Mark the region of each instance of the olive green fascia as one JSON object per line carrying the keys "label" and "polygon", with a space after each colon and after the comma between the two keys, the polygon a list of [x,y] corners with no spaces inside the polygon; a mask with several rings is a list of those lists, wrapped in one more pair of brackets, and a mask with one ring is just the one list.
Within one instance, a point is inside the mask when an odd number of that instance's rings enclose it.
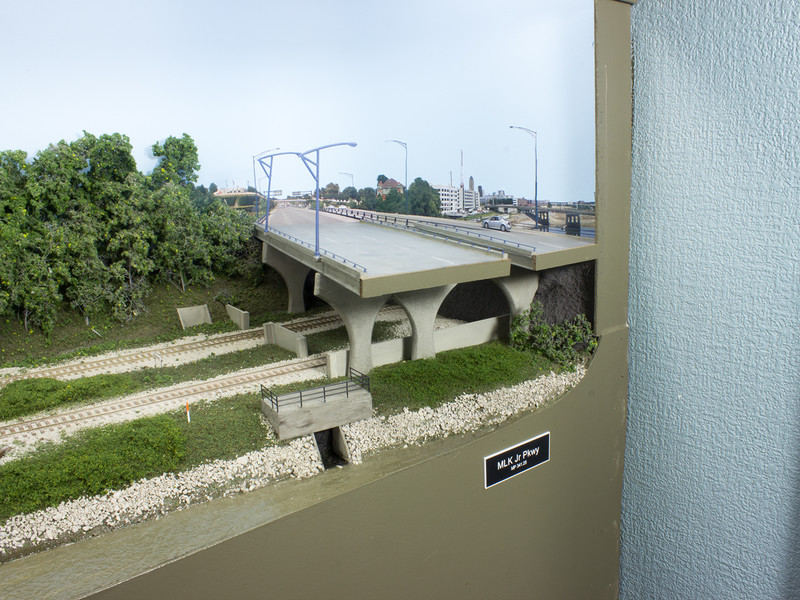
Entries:
{"label": "olive green fascia", "polygon": [[506,255],[494,261],[464,265],[457,265],[448,267],[383,276],[370,276],[364,273],[361,278],[361,288],[359,292],[362,298],[368,298],[409,291],[439,287],[443,285],[454,284],[508,276],[511,269],[511,261]]}

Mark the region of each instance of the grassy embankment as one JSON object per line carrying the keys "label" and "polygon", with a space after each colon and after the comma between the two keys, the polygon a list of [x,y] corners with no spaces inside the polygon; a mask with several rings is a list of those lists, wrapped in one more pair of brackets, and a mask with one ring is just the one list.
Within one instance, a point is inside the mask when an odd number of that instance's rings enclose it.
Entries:
{"label": "grassy embankment", "polygon": [[[19,319],[7,317],[0,319],[0,367],[17,366],[35,366],[75,357],[94,355],[126,348],[169,341],[185,336],[234,330],[235,326],[226,315],[225,302],[250,312],[250,325],[254,327],[268,321],[287,320],[292,317],[284,312],[287,302],[286,289],[276,273],[268,270],[259,281],[219,278],[209,286],[190,286],[184,293],[169,283],[154,285],[146,301],[146,309],[129,322],[121,322],[108,315],[100,315],[91,318],[88,325],[81,314],[66,307],[59,312],[57,325],[49,339],[36,328],[26,331]],[[177,314],[177,307],[208,304],[213,324],[182,331]]]}
{"label": "grassy embankment", "polygon": [[[268,439],[261,415],[259,394],[248,394],[216,402],[206,402],[192,407],[190,424],[182,411],[84,432],[59,445],[46,444],[37,453],[0,466],[0,521],[13,515],[55,505],[64,500],[124,487],[137,479],[190,468],[209,460],[231,458],[276,442]],[[553,365],[541,356],[519,352],[497,343],[441,353],[435,358],[390,365],[372,370],[371,381],[374,405],[381,414],[392,414],[407,406],[412,409],[438,406],[466,392],[477,393],[520,382],[550,371]],[[294,384],[275,390],[280,393],[308,385]]]}
{"label": "grassy embankment", "polygon": [[[12,515],[58,504],[64,500],[124,487],[139,478],[188,469],[213,459],[228,459],[275,442],[267,437],[257,393],[193,405],[191,425],[182,411],[82,432],[59,444],[45,444],[33,454],[0,466],[0,521]],[[2,364],[41,364],[77,355],[90,355],[126,347],[155,343],[198,333],[180,331],[175,307],[207,303],[215,323],[205,331],[233,329],[224,311],[224,300],[251,312],[251,324],[291,318],[278,310],[287,303],[282,285],[252,285],[230,280],[182,293],[167,285],[153,290],[146,312],[129,324],[94,319],[88,326],[78,315],[66,311],[51,339],[21,329],[13,319],[0,324],[0,336],[9,341],[3,345]],[[429,359],[378,368],[371,373],[374,404],[379,413],[390,414],[407,407],[438,406],[462,393],[486,391],[535,377],[553,368],[549,361],[496,344],[454,351]],[[114,396],[199,379],[287,358],[289,354],[278,348],[264,347],[213,357],[191,364],[118,375],[105,375],[64,382],[42,380],[12,384],[0,392],[0,419],[33,412],[61,403],[87,403]],[[344,346],[348,342],[344,328],[308,336],[310,354]],[[374,337],[376,341],[393,337],[391,324],[377,322]],[[307,382],[279,388],[277,393],[308,387]],[[95,330],[104,336],[100,344]]]}
{"label": "grassy embankment", "polygon": [[[148,368],[122,374],[105,374],[65,381],[48,378],[38,378],[15,381],[0,389],[0,421],[31,415],[41,411],[72,405],[89,404],[106,399],[174,385],[189,381],[204,380],[228,373],[294,358],[294,354],[275,345],[264,345],[236,352],[212,356],[195,362],[172,367]],[[348,343],[347,334],[344,326],[306,336],[310,355],[346,347]],[[386,322],[377,322],[373,332],[374,341],[383,341],[393,336],[393,324]]]}

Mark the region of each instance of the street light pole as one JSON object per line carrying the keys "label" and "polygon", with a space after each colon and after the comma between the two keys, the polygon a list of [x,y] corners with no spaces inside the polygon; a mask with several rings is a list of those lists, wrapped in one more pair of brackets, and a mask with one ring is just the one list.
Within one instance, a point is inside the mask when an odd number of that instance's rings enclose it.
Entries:
{"label": "street light pole", "polygon": [[[256,159],[268,153],[280,149],[278,148],[274,148],[272,149],[266,150],[255,155],[253,155],[253,172],[254,178],[253,183],[256,194],[255,204],[256,210],[256,221],[259,217],[259,205],[258,186],[256,176]],[[267,197],[267,203],[269,203],[269,197]],[[267,206],[267,213],[269,209],[269,206]]]}
{"label": "street light pole", "polygon": [[[294,153],[300,157],[304,164],[315,180],[316,184],[315,194],[316,198],[315,238],[315,258],[319,258],[320,254],[319,249],[319,194],[320,190],[319,179],[319,152],[324,149],[332,147],[345,145],[353,147],[357,145],[355,142],[341,142],[322,146],[308,150],[302,153]],[[312,153],[316,154],[314,161],[307,156]]]}
{"label": "street light pole", "polygon": [[539,230],[538,201],[538,136],[537,132],[524,127],[512,126],[509,128],[522,130],[530,134],[534,137],[535,153],[535,189],[534,193],[535,215],[535,229]]}
{"label": "street light pole", "polygon": [[387,140],[387,142],[393,142],[398,144],[404,147],[405,151],[405,178],[404,182],[405,212],[407,214],[409,214],[407,192],[408,188],[407,179],[407,160],[408,156],[407,147],[407,143],[402,141],[392,139],[394,140]]}
{"label": "street light pole", "polygon": [[267,203],[265,214],[265,221],[264,228],[265,232],[268,231],[269,225],[270,204],[272,173],[273,162],[275,156],[290,154],[298,154],[294,152],[281,152],[264,155],[262,152],[259,156],[258,161],[268,180]]}

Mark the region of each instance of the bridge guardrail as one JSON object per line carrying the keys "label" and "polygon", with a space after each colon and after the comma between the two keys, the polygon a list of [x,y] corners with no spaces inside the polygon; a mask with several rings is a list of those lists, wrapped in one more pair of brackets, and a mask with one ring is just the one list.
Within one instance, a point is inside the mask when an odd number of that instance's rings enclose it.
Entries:
{"label": "bridge guardrail", "polygon": [[328,398],[343,395],[349,398],[350,393],[360,389],[370,392],[370,377],[350,367],[348,380],[314,388],[307,390],[285,394],[278,396],[271,389],[261,384],[261,399],[268,401],[273,410],[278,413],[281,407],[298,404],[302,408],[304,403],[315,402],[327,403]]}
{"label": "bridge guardrail", "polygon": [[[529,249],[532,253],[536,251],[536,247],[531,245],[501,237],[486,234],[481,231],[476,231],[471,228],[436,221],[432,221],[421,219],[414,219],[413,222],[427,225],[433,227],[443,229],[448,229],[481,239],[485,239],[503,245]],[[361,220],[367,220],[381,224],[395,224],[405,221],[405,227],[411,229],[408,218],[389,217],[388,215],[376,215],[362,211],[353,209],[328,208],[327,210],[333,213],[360,219]]]}
{"label": "bridge guardrail", "polygon": [[[409,222],[420,223],[433,226],[450,227],[455,230],[459,228],[453,226],[419,219],[411,219],[400,217],[391,217],[387,215],[376,215],[363,211],[351,209],[334,209],[328,208],[327,211],[362,220],[367,220],[376,224],[398,228],[406,229],[416,234],[436,238],[440,238],[446,241],[460,244],[486,251],[502,253],[503,251],[483,243],[476,243],[441,235],[415,228]],[[484,239],[492,239],[510,244],[515,244],[519,247],[528,246],[535,252],[535,247],[515,242],[509,242],[501,238],[494,238],[478,232],[479,236],[474,234],[466,228],[460,228],[467,234]]]}
{"label": "bridge guardrail", "polygon": [[[359,263],[330,251],[320,248],[319,250],[320,254],[327,256],[333,259],[360,270],[365,273],[367,272],[367,268]],[[314,250],[316,248],[309,243],[272,227],[265,227],[264,230],[278,235],[310,249]],[[258,224],[264,225],[260,220]]]}

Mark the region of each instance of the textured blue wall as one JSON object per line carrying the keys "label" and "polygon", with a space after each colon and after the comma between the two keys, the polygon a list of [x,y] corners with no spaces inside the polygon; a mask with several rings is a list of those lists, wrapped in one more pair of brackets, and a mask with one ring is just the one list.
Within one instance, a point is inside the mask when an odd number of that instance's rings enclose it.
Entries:
{"label": "textured blue wall", "polygon": [[800,204],[800,8],[795,0],[641,0],[631,9],[634,65],[634,118],[629,316],[630,330],[630,387],[622,521],[621,593],[622,599],[671,598],[703,599],[800,598]]}

